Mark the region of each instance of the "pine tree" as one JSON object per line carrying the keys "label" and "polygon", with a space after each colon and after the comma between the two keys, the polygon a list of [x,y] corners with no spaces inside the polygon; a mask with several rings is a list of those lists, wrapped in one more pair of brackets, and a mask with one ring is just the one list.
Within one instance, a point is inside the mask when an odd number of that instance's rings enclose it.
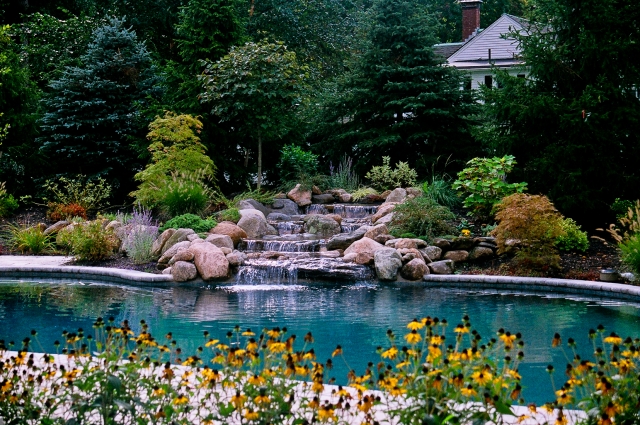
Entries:
{"label": "pine tree", "polygon": [[116,187],[132,180],[132,172],[137,165],[132,144],[134,137],[144,137],[144,124],[139,118],[139,109],[147,96],[154,94],[157,79],[150,55],[142,43],[138,41],[135,33],[124,27],[124,21],[117,18],[111,18],[107,24],[96,31],[87,52],[81,59],[82,67],[65,67],[61,77],[50,84],[51,91],[44,99],[45,113],[41,121],[42,135],[42,151],[48,154],[56,165],[57,173],[75,174],[79,173],[108,176]]}
{"label": "pine tree", "polygon": [[377,0],[372,9],[372,23],[368,32],[367,43],[354,71],[340,91],[342,95],[325,109],[327,126],[320,130],[325,132],[324,151],[330,149],[332,144],[338,144],[338,150],[358,158],[361,169],[368,169],[372,163],[379,162],[382,156],[391,156],[392,162],[409,160],[412,165],[426,170],[438,156],[454,154],[455,159],[464,159],[474,153],[469,132],[471,124],[468,118],[477,108],[471,92],[462,89],[466,77],[455,69],[443,65],[443,59],[435,54],[431,46],[437,42],[435,35],[436,24],[416,0]]}

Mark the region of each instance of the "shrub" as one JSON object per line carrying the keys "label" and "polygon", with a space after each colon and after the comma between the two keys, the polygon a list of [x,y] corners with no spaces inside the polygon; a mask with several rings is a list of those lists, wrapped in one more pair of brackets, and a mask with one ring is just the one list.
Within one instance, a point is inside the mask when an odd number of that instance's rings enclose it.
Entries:
{"label": "shrub", "polygon": [[188,213],[195,214],[203,213],[208,205],[212,193],[199,178],[183,173],[179,175],[174,175],[164,188],[162,197],[158,201],[158,207],[170,216],[175,216]]}
{"label": "shrub", "polygon": [[527,183],[506,183],[506,175],[511,172],[516,162],[513,156],[508,155],[501,158],[475,158],[467,162],[468,167],[458,173],[458,179],[453,183],[452,188],[457,191],[459,195],[465,197],[463,204],[468,209],[470,214],[479,218],[485,218],[490,217],[496,204],[503,198],[514,193],[523,193],[527,187]]}
{"label": "shrub", "polygon": [[50,252],[54,250],[54,246],[49,235],[44,235],[44,229],[40,226],[31,226],[9,225],[7,227],[7,237],[9,245],[12,249],[23,253],[38,254]]}
{"label": "shrub", "polygon": [[351,194],[353,201],[358,201],[365,198],[366,196],[371,195],[378,195],[378,193],[375,189],[367,187],[363,187],[365,188],[360,188],[351,193]]}
{"label": "shrub", "polygon": [[586,232],[582,231],[581,228],[573,219],[566,218],[561,221],[561,226],[564,233],[556,238],[556,247],[561,251],[574,251],[585,252],[589,246],[588,236]]}
{"label": "shrub", "polygon": [[431,182],[424,182],[421,186],[424,196],[430,198],[439,204],[451,208],[456,206],[460,203],[459,198],[451,186],[451,184],[448,180],[441,176],[433,176]]}
{"label": "shrub", "polygon": [[615,213],[617,220],[626,216],[629,209],[633,209],[634,205],[634,202],[630,200],[625,200],[618,198],[616,198],[610,208]]}
{"label": "shrub", "polygon": [[78,225],[70,232],[69,241],[71,252],[78,261],[98,261],[106,259],[113,255],[117,249],[119,244],[118,239],[113,231],[104,229],[102,220],[95,220],[95,221],[83,223]]}
{"label": "shrub", "polygon": [[[635,235],[640,234],[640,201],[639,199],[633,207],[629,207],[626,213],[619,218],[619,227],[612,223],[606,231],[613,237],[616,242],[621,243]],[[602,230],[601,228],[596,230]]]}
{"label": "shrub", "polygon": [[128,257],[132,259],[135,264],[143,264],[153,260],[152,250],[152,246],[158,235],[158,230],[152,217],[151,212],[143,207],[139,207],[133,211],[132,215],[125,223],[124,229],[129,229],[128,234],[122,235],[121,240],[123,240],[122,249],[126,252]]}
{"label": "shrub", "polygon": [[49,203],[47,213],[47,217],[51,220],[55,221],[68,220],[74,217],[79,217],[86,220],[87,218],[87,210],[78,204],[74,203],[65,205],[66,204],[54,203]]}
{"label": "shrub", "polygon": [[219,212],[216,214],[218,221],[228,221],[236,223],[240,220],[241,217],[238,209],[236,208],[230,208]]}
{"label": "shrub", "polygon": [[252,189],[248,183],[246,191],[239,194],[230,199],[225,196],[220,192],[215,192],[213,195],[212,202],[216,205],[217,209],[224,209],[237,208],[239,203],[243,200],[252,199],[263,204],[268,205],[272,204],[274,201],[276,193],[271,191],[267,191],[263,189]]}
{"label": "shrub", "polygon": [[316,174],[318,170],[318,156],[310,152],[305,151],[300,147],[292,144],[283,146],[281,151],[280,160],[277,165],[280,173],[280,178],[282,183],[297,181],[301,175],[312,176]]}
{"label": "shrub", "polygon": [[622,253],[621,258],[622,262],[632,270],[636,274],[640,275],[640,234],[635,234],[628,239],[620,243],[619,247]]}
{"label": "shrub", "polygon": [[49,204],[66,206],[74,204],[78,205],[86,211],[90,211],[95,210],[105,205],[106,200],[110,197],[112,188],[103,178],[99,177],[94,180],[86,179],[84,175],[79,175],[74,179],[66,177],[61,177],[56,180],[46,180],[43,187],[51,195],[44,198]]}
{"label": "shrub", "polygon": [[390,232],[394,235],[399,235],[407,233],[423,236],[430,240],[438,236],[455,233],[456,229],[447,221],[454,219],[455,215],[446,207],[440,205],[431,199],[423,196],[406,201],[396,206],[393,212],[393,218],[390,224]]}
{"label": "shrub", "polygon": [[416,185],[417,173],[409,167],[407,163],[402,162],[398,162],[394,170],[391,169],[390,164],[390,157],[383,156],[383,166],[375,166],[364,176],[371,181],[371,186],[382,191],[402,187],[410,187]]}
{"label": "shrub", "polygon": [[557,252],[555,243],[558,237],[564,234],[562,227],[562,217],[546,196],[517,193],[504,198],[497,206],[496,218],[499,224],[492,233],[496,238],[500,254],[510,250],[507,240],[518,241],[520,246],[515,255],[516,263],[527,269],[534,270],[545,270],[549,268],[558,269],[560,258]]}
{"label": "shrub", "polygon": [[212,219],[203,219],[197,215],[191,214],[184,214],[173,218],[163,225],[160,229],[162,231],[172,228],[176,229],[183,228],[193,229],[196,233],[204,232],[208,232],[209,230],[217,225],[216,221]]}
{"label": "shrub", "polygon": [[334,170],[333,164],[330,165],[329,186],[334,189],[343,189],[348,192],[355,191],[360,187],[360,180],[358,176],[352,168],[352,159],[345,154],[338,165],[337,169]]}
{"label": "shrub", "polygon": [[5,186],[5,182],[0,182],[0,218],[5,217],[10,215],[18,208],[18,204],[14,197],[6,192]]}

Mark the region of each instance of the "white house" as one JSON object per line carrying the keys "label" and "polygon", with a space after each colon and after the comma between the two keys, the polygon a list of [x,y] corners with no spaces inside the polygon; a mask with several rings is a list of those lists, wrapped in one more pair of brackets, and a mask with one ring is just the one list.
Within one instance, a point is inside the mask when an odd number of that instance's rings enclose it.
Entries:
{"label": "white house", "polygon": [[462,6],[463,18],[463,42],[439,44],[434,46],[435,52],[446,58],[449,65],[468,72],[471,76],[471,89],[476,89],[482,84],[489,86],[495,85],[492,67],[506,70],[512,75],[526,78],[527,72],[520,57],[520,50],[516,40],[508,36],[512,31],[522,30],[527,22],[521,18],[510,15],[504,14],[487,28],[480,30],[480,10],[481,0],[459,0]]}

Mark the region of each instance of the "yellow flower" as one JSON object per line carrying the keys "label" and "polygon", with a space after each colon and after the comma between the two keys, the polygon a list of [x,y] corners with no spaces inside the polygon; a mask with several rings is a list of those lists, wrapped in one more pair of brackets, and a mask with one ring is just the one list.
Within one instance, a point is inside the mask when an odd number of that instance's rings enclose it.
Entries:
{"label": "yellow flower", "polygon": [[412,332],[408,334],[404,337],[409,344],[415,344],[421,341],[422,339],[422,337],[418,334],[416,330],[413,330]]}
{"label": "yellow flower", "polygon": [[332,357],[334,357],[340,355],[344,354],[343,353],[342,347],[339,344],[334,351],[333,350]]}
{"label": "yellow flower", "polygon": [[333,421],[337,419],[335,415],[334,410],[331,405],[324,405],[319,409],[318,414],[318,419],[323,422],[329,421]]}
{"label": "yellow flower", "polygon": [[459,324],[454,328],[454,332],[459,334],[468,333],[469,333],[469,328],[468,328],[461,324]]}
{"label": "yellow flower", "polygon": [[463,388],[460,390],[462,395],[466,397],[470,397],[478,395],[477,394],[476,390],[470,385],[469,385],[465,388]]}
{"label": "yellow flower", "polygon": [[499,336],[499,337],[503,342],[505,346],[505,348],[511,349],[516,338],[516,335],[513,335],[508,332],[506,332],[506,333]]}
{"label": "yellow flower", "polygon": [[607,343],[611,344],[620,345],[622,342],[622,338],[617,335],[613,332],[612,332],[609,337],[604,338],[604,342]]}
{"label": "yellow flower", "polygon": [[270,351],[274,353],[279,353],[285,351],[286,347],[286,344],[281,342],[273,342],[268,345]]}
{"label": "yellow flower", "polygon": [[470,230],[466,229],[464,229],[461,231],[461,235],[464,237],[466,237],[470,236],[471,233]]}
{"label": "yellow flower", "polygon": [[507,374],[513,378],[517,380],[519,380],[521,379],[521,375],[519,374],[517,370],[515,370],[509,369],[508,371],[507,369]]}
{"label": "yellow flower", "polygon": [[247,397],[239,392],[238,390],[235,395],[231,397],[230,403],[237,409],[239,409],[243,406],[246,401]]}
{"label": "yellow flower", "polygon": [[396,386],[395,385],[392,389],[391,387],[390,394],[393,396],[400,396],[407,392],[406,389]]}
{"label": "yellow flower", "polygon": [[429,357],[432,359],[441,356],[442,353],[440,348],[436,345],[430,345],[428,348],[429,353]]}
{"label": "yellow flower", "polygon": [[157,397],[161,396],[165,394],[165,390],[161,388],[157,387],[154,387],[153,394],[153,396],[157,396]]}
{"label": "yellow flower", "polygon": [[257,404],[266,404],[270,402],[270,398],[267,395],[261,394],[254,398],[254,402]]}
{"label": "yellow flower", "polygon": [[252,329],[248,329],[241,334],[243,336],[255,336],[255,333],[250,330]]}
{"label": "yellow flower", "polygon": [[319,393],[323,391],[324,390],[324,386],[322,382],[315,381],[312,386],[312,391],[316,393]]}
{"label": "yellow flower", "polygon": [[422,329],[425,325],[424,323],[420,322],[416,319],[413,319],[407,326],[407,328],[413,331],[413,330],[417,330]]}
{"label": "yellow flower", "polygon": [[220,341],[216,339],[210,339],[205,345],[205,347],[209,347],[214,346]]}
{"label": "yellow flower", "polygon": [[249,409],[246,409],[243,415],[246,420],[250,421],[254,421],[258,419],[259,417],[259,413]]}
{"label": "yellow flower", "polygon": [[273,329],[267,331],[267,335],[272,338],[276,338],[280,335],[281,331],[279,327],[278,329],[277,327]]}
{"label": "yellow flower", "polygon": [[396,368],[401,369],[411,364],[407,361],[404,361],[397,364],[396,363]]}
{"label": "yellow flower", "polygon": [[492,377],[491,373],[487,371],[477,371],[472,374],[471,378],[479,385],[484,385],[491,381]]}
{"label": "yellow flower", "polygon": [[432,337],[430,341],[431,344],[440,345],[444,342],[445,337],[440,335],[436,335]]}
{"label": "yellow flower", "polygon": [[253,385],[256,386],[264,385],[266,382],[264,378],[258,375],[254,375],[248,379],[248,382]]}
{"label": "yellow flower", "polygon": [[613,403],[613,402],[609,401],[608,405],[605,407],[604,412],[608,417],[613,418],[617,413],[622,411],[622,407]]}
{"label": "yellow flower", "polygon": [[392,346],[381,354],[381,355],[383,358],[387,358],[392,360],[396,358],[398,351],[398,349],[394,346]]}
{"label": "yellow flower", "polygon": [[183,395],[179,395],[179,396],[173,399],[173,404],[176,405],[180,405],[185,404],[188,402],[188,398],[187,397]]}

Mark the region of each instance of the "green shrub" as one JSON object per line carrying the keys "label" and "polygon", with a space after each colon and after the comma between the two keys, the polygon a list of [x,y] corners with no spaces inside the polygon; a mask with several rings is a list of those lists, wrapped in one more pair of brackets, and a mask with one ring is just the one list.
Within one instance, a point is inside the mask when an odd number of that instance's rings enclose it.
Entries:
{"label": "green shrub", "polygon": [[519,248],[515,255],[516,263],[529,270],[539,270],[558,269],[560,258],[557,252],[556,241],[564,232],[562,226],[562,217],[546,196],[517,193],[504,198],[497,206],[496,218],[499,224],[492,233],[496,238],[500,254],[511,250],[507,240],[519,241]]}
{"label": "green shrub", "polygon": [[74,179],[62,176],[56,180],[46,180],[43,187],[49,194],[44,198],[46,202],[55,205],[65,205],[77,204],[86,211],[90,211],[95,210],[104,206],[107,200],[111,195],[112,188],[103,178],[99,177],[94,180],[88,180],[84,175],[79,175]]}
{"label": "green shrub", "polygon": [[162,196],[158,201],[157,206],[168,215],[173,217],[184,214],[199,214],[203,212],[208,205],[210,199],[211,193],[203,183],[197,177],[190,177],[186,174],[182,174],[178,176],[173,176],[171,180],[167,182]]}
{"label": "green shrub", "polygon": [[280,160],[277,165],[280,173],[280,178],[282,183],[297,181],[301,175],[314,176],[318,170],[318,156],[310,152],[305,151],[300,147],[292,144],[290,145],[285,145],[281,151]]}
{"label": "green shrub", "polygon": [[625,200],[618,198],[616,198],[610,208],[615,214],[617,219],[624,218],[627,214],[628,210],[633,209],[634,205],[634,202],[630,200]]}
{"label": "green shrub", "polygon": [[276,193],[271,191],[267,191],[263,189],[252,189],[248,183],[247,185],[247,190],[237,195],[230,199],[228,198],[220,192],[215,192],[212,197],[212,202],[217,208],[215,209],[224,209],[237,208],[239,203],[243,200],[252,199],[263,204],[268,205],[272,204],[274,201]]}
{"label": "green shrub", "polygon": [[52,243],[49,235],[44,235],[44,229],[39,226],[33,226],[7,225],[7,238],[11,249],[18,251],[22,253],[38,254],[50,252],[54,250],[54,244]]}
{"label": "green shrub", "polygon": [[458,179],[453,183],[452,188],[457,191],[459,195],[465,197],[463,203],[471,215],[481,218],[490,217],[496,204],[505,197],[514,193],[523,193],[527,187],[527,183],[506,183],[506,175],[511,172],[516,162],[513,156],[508,155],[501,158],[497,157],[491,158],[475,158],[467,162],[468,167],[458,173]]}
{"label": "green shrub", "polygon": [[113,231],[105,229],[101,220],[95,220],[95,221],[83,223],[78,225],[70,232],[69,239],[70,251],[78,261],[98,261],[106,259],[113,255],[117,249],[119,244],[118,239]]}
{"label": "green shrub", "polygon": [[561,251],[574,251],[585,252],[589,246],[588,236],[586,232],[582,231],[581,228],[573,219],[566,218],[561,221],[561,226],[564,233],[557,238],[555,243],[557,248]]}
{"label": "green shrub", "polygon": [[0,194],[0,217],[6,217],[12,214],[19,207],[18,203],[11,194],[5,194],[3,195]]}
{"label": "green shrub", "polygon": [[367,187],[363,187],[358,189],[351,193],[352,199],[357,202],[358,201],[365,198],[366,196],[371,195],[378,195],[378,193],[375,189]]}
{"label": "green shrub", "polygon": [[390,157],[383,156],[383,166],[375,166],[364,176],[371,181],[371,186],[381,191],[392,189],[399,187],[410,187],[416,184],[417,175],[416,171],[410,168],[406,162],[398,162],[394,170],[391,169],[390,164]]}
{"label": "green shrub", "polygon": [[162,231],[172,228],[176,229],[183,228],[193,229],[196,233],[207,232],[212,228],[216,226],[217,222],[213,219],[205,219],[193,214],[184,214],[173,218],[163,225],[160,229]]}
{"label": "green shrub", "polygon": [[622,262],[630,268],[636,274],[640,275],[640,234],[636,234],[624,241],[619,244],[619,247],[622,253],[621,258]]}
{"label": "green shrub", "polygon": [[221,211],[216,214],[218,221],[228,221],[236,223],[240,220],[241,217],[238,209],[236,208],[229,208],[222,211]]}
{"label": "green shrub", "polygon": [[358,176],[352,168],[352,159],[345,154],[338,165],[337,169],[334,170],[333,165],[330,166],[329,186],[334,189],[343,189],[348,192],[355,191],[360,187],[360,180]]}
{"label": "green shrub", "polygon": [[396,206],[393,212],[393,218],[390,224],[389,230],[394,235],[401,235],[406,233],[410,233],[428,238],[430,240],[438,236],[455,233],[456,229],[447,221],[454,219],[455,215],[446,207],[438,204],[430,198],[422,196],[407,201]]}
{"label": "green shrub", "polygon": [[421,186],[424,196],[432,199],[439,204],[451,208],[458,206],[460,202],[460,199],[452,188],[450,181],[441,176],[433,176],[430,182],[424,182]]}
{"label": "green shrub", "polygon": [[151,261],[154,257],[152,254],[152,246],[158,235],[158,230],[152,217],[151,212],[143,207],[139,207],[134,210],[129,219],[122,223],[127,224],[120,229],[128,229],[128,233],[119,238],[123,240],[122,249],[126,252],[128,257],[132,259],[135,264],[143,264]]}

